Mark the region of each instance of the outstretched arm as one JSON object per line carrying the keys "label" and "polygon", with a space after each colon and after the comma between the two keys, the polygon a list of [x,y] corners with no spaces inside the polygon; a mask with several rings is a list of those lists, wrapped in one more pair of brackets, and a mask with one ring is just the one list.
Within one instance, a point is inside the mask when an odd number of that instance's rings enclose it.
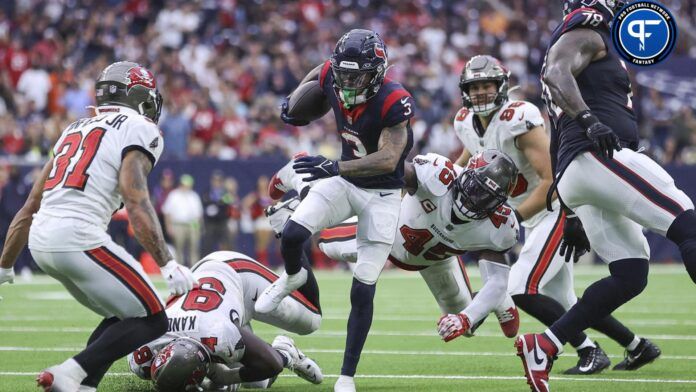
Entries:
{"label": "outstretched arm", "polygon": [[470,158],[472,157],[472,154],[465,148],[463,148],[462,152],[455,162],[456,165],[458,165],[462,167],[466,167]]}
{"label": "outstretched arm", "polygon": [[49,160],[44,166],[40,176],[34,184],[32,189],[24,205],[14,217],[10,225],[0,259],[0,268],[9,269],[13,267],[17,257],[28,241],[29,231],[33,218],[33,214],[38,211],[41,203],[44,185],[45,182],[53,168],[53,160]]}
{"label": "outstretched arm", "polygon": [[349,161],[340,161],[338,164],[339,174],[351,177],[364,177],[390,173],[394,171],[405,148],[408,142],[408,129],[407,131],[408,120],[391,127],[382,130],[378,143],[378,151],[367,155],[361,158]]}

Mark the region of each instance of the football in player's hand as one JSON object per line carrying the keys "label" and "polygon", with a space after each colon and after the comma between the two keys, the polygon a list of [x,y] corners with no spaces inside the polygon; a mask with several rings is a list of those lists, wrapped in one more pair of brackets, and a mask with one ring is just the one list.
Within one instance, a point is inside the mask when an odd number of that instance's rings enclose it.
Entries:
{"label": "football in player's hand", "polygon": [[288,103],[288,115],[293,118],[304,120],[310,122],[320,118],[326,114],[330,108],[329,102],[322,90],[318,81],[310,81],[301,85],[290,95]]}

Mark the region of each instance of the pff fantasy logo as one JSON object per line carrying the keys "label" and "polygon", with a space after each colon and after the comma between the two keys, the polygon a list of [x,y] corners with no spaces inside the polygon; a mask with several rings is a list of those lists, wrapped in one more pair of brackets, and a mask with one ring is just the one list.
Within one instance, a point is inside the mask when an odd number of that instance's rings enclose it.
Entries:
{"label": "pff fantasy logo", "polygon": [[654,65],[663,60],[672,52],[677,40],[677,27],[673,16],[666,7],[658,3],[650,1],[637,1],[626,5],[614,17],[612,27],[612,37],[615,47],[621,56],[632,64],[640,66]]}

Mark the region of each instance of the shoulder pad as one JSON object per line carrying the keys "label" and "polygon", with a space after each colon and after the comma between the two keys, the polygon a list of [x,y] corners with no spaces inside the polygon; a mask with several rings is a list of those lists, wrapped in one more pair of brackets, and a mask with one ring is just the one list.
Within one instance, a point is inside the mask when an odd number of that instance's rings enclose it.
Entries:
{"label": "shoulder pad", "polygon": [[425,155],[418,155],[413,160],[414,167],[418,183],[418,190],[426,192],[438,197],[445,195],[452,185],[456,177],[455,168],[451,161],[445,157],[434,153],[429,153]]}
{"label": "shoulder pad", "polygon": [[587,28],[600,31],[609,31],[608,22],[600,12],[591,8],[579,8],[564,17],[561,32],[561,34],[576,28]]}
{"label": "shoulder pad", "polygon": [[505,108],[500,113],[499,118],[503,125],[507,125],[512,136],[516,137],[523,134],[536,127],[544,125],[544,120],[539,109],[535,105],[525,101],[514,101],[505,106]]}
{"label": "shoulder pad", "polygon": [[386,88],[380,111],[380,117],[385,128],[390,127],[405,121],[413,117],[415,110],[415,103],[410,93],[398,83],[394,82],[386,82],[382,88]]}
{"label": "shoulder pad", "polygon": [[503,205],[493,214],[489,218],[496,228],[496,229],[491,232],[491,240],[495,247],[493,251],[505,251],[513,247],[518,242],[519,236],[519,224],[513,211],[509,206]]}
{"label": "shoulder pad", "polygon": [[323,89],[325,79],[331,68],[330,61],[331,60],[326,60],[323,66],[319,75],[319,84]]}

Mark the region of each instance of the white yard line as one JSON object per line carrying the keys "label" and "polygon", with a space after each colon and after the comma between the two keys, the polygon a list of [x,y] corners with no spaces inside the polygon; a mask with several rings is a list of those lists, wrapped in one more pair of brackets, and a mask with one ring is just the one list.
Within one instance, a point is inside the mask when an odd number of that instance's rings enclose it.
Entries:
{"label": "white yard line", "polygon": [[[492,376],[460,375],[407,375],[385,374],[358,374],[355,378],[374,379],[418,379],[441,380],[497,380],[522,381],[526,378],[518,376]],[[696,380],[660,379],[644,379],[600,378],[562,377],[557,377],[553,376],[549,378],[554,381],[607,382],[630,383],[662,383],[685,384],[696,384]],[[36,376],[40,371],[34,372],[0,372],[0,376]],[[115,372],[113,373],[107,373],[107,376],[117,377],[132,376],[132,373],[122,372]],[[324,378],[339,378],[338,374],[324,374]],[[281,374],[280,377],[284,377],[293,378],[298,376],[286,374]]]}

